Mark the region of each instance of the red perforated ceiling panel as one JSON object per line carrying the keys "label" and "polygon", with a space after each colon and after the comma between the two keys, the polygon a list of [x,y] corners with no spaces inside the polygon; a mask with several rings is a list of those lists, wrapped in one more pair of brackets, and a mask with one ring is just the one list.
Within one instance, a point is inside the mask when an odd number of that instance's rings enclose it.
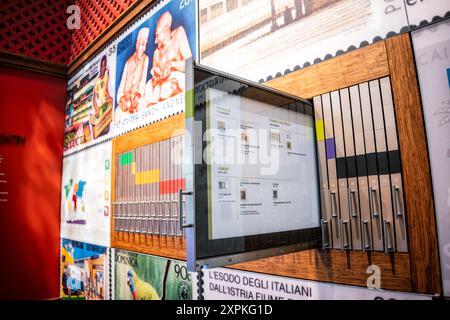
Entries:
{"label": "red perforated ceiling panel", "polygon": [[71,1],[67,0],[55,1],[57,0],[0,0],[0,50],[22,55],[49,62],[66,64],[69,62],[70,52],[71,34],[66,25],[66,10]]}
{"label": "red perforated ceiling panel", "polygon": [[73,39],[71,48],[70,59],[72,60],[76,57],[103,31],[118,17],[133,3],[138,0],[77,0],[76,3],[80,8],[81,14],[81,28],[73,32]]}

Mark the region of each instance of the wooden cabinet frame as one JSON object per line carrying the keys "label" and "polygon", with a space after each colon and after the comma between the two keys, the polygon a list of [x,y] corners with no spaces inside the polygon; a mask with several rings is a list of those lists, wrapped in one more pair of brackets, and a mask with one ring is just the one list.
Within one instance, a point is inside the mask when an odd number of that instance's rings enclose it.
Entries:
{"label": "wooden cabinet frame", "polygon": [[366,273],[368,266],[373,265],[379,266],[381,271],[381,288],[431,294],[441,294],[441,285],[436,226],[430,172],[421,102],[411,42],[409,34],[402,34],[301,70],[296,71],[270,81],[265,84],[277,89],[306,98],[386,76],[391,77],[395,111],[403,173],[409,247],[409,253],[395,253],[346,251],[336,250],[313,250],[300,252],[283,256],[234,265],[238,269],[290,277],[362,286],[366,286],[367,278],[371,275]]}

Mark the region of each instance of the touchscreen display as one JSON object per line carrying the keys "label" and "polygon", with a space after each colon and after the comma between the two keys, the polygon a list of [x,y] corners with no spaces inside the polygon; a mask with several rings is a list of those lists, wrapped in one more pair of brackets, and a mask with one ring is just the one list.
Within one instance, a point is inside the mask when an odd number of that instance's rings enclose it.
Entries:
{"label": "touchscreen display", "polygon": [[282,232],[316,227],[320,225],[316,151],[314,136],[314,122],[312,114],[305,114],[304,110],[284,108],[217,89],[209,87],[206,91],[206,130],[204,134],[206,145],[204,152],[208,173],[208,238],[212,240]]}

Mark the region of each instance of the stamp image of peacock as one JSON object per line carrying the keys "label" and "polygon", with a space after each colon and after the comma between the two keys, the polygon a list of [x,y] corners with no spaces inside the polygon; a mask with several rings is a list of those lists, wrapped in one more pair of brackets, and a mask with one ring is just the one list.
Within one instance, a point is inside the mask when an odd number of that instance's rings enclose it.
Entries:
{"label": "stamp image of peacock", "polygon": [[114,260],[114,300],[191,300],[195,299],[193,284],[196,275],[187,271],[185,262],[127,251],[115,249]]}

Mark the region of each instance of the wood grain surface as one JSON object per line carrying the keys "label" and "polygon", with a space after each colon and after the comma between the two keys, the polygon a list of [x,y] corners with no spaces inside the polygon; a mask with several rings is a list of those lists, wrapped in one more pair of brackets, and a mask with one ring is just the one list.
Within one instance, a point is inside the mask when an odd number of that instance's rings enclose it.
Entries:
{"label": "wood grain surface", "polygon": [[181,260],[186,260],[186,244],[185,239],[178,237],[163,236],[151,235],[135,234],[123,232],[113,232],[112,237],[112,243],[114,248],[154,255]]}
{"label": "wood grain surface", "polygon": [[432,192],[430,169],[427,152],[426,138],[421,103],[419,90],[414,63],[414,58],[409,33],[386,40],[386,45],[390,70],[398,134],[399,138],[400,150],[403,175],[406,213],[409,241],[409,249],[411,260],[411,267],[412,287],[413,291],[423,293],[441,293],[440,271],[434,206]]}
{"label": "wood grain surface", "polygon": [[135,148],[160,141],[168,139],[174,135],[178,135],[182,134],[182,130],[184,129],[185,119],[184,113],[180,113],[169,118],[152,124],[115,138],[112,140],[113,156],[117,153],[120,153],[135,149]]}
{"label": "wood grain surface", "polygon": [[385,76],[389,74],[389,68],[384,40],[361,49],[350,52],[337,57],[297,71],[288,74],[265,83],[265,85],[308,99],[323,93],[328,92]]}
{"label": "wood grain surface", "polygon": [[231,266],[232,268],[269,274],[312,280],[359,286],[367,286],[367,278],[373,273],[367,273],[368,266],[373,265],[380,267],[381,283],[381,288],[402,291],[411,291],[411,283],[409,255],[405,253],[387,254],[379,252],[365,253],[361,251],[323,250],[309,250],[281,256],[258,260]]}

